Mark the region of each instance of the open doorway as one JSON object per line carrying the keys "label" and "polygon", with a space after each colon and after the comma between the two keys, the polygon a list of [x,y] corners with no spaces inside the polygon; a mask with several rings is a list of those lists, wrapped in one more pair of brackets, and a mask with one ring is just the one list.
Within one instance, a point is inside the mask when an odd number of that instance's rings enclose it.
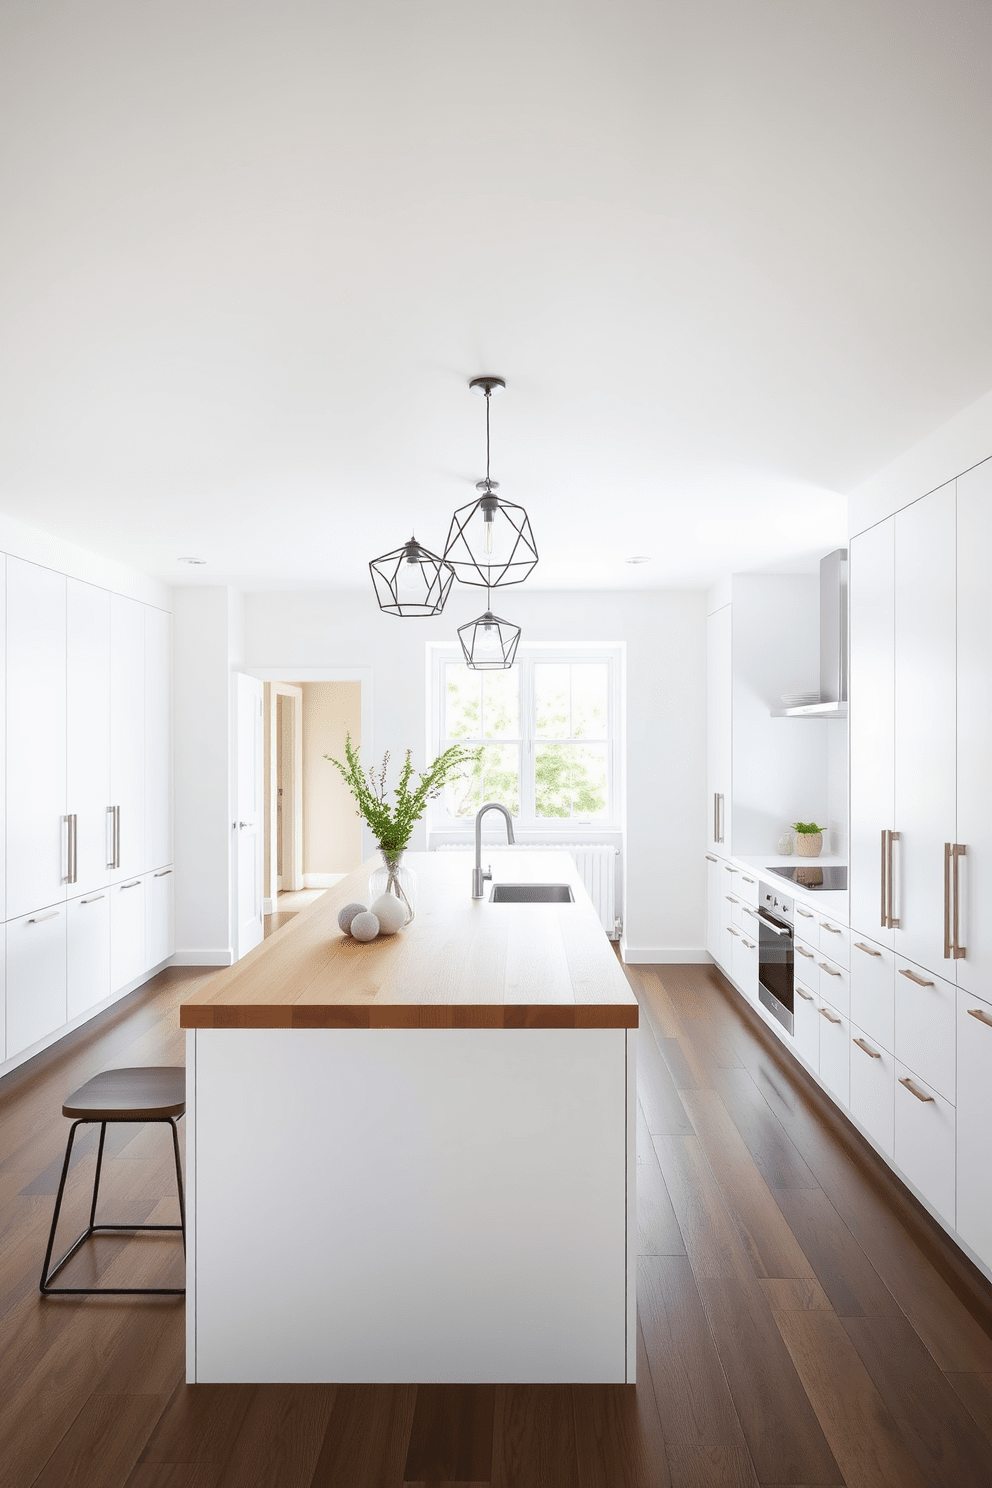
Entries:
{"label": "open doorway", "polygon": [[266,801],[265,886],[266,934],[271,933],[288,915],[298,912],[362,861],[361,824],[348,791],[325,755],[342,758],[347,734],[358,744],[362,735],[362,683],[358,680],[293,680],[265,682],[265,767]]}

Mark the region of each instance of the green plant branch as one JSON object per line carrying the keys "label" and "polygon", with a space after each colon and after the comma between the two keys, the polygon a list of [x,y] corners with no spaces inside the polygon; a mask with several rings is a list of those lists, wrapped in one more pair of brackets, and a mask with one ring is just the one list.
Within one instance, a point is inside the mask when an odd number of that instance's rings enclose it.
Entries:
{"label": "green plant branch", "polygon": [[450,777],[459,773],[465,764],[478,762],[482,751],[453,744],[435,759],[428,769],[420,774],[419,783],[411,790],[413,768],[411,751],[407,749],[395,791],[393,805],[388,802],[387,771],[390,754],[386,751],[378,772],[373,765],[363,771],[359,750],[352,744],[350,733],[346,736],[344,763],[329,755],[323,756],[336,767],[356,802],[356,814],[365,820],[387,854],[399,853],[407,846],[415,824],[422,816],[429,801],[439,796]]}
{"label": "green plant branch", "polygon": [[794,822],[791,828],[800,834],[805,835],[821,833],[826,829],[813,823]]}

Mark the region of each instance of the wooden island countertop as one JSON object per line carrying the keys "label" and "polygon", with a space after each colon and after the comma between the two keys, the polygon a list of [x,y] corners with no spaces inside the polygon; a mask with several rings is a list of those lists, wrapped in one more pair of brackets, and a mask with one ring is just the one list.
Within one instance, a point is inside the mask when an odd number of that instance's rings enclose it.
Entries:
{"label": "wooden island countertop", "polygon": [[563,904],[493,904],[488,881],[483,901],[471,900],[471,853],[410,853],[407,858],[417,877],[417,905],[415,921],[397,934],[363,945],[340,932],[338,910],[351,901],[368,902],[368,879],[377,862],[366,862],[233,966],[219,972],[180,1007],[180,1023],[183,1028],[636,1028],[638,1005],[569,854],[500,852],[491,858],[494,883],[565,882],[571,885],[576,902]]}

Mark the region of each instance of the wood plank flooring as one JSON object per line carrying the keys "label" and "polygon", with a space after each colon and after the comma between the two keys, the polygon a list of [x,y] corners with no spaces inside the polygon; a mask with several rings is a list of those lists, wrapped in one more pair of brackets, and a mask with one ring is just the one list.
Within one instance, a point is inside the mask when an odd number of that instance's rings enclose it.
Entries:
{"label": "wood plank flooring", "polygon": [[[68,1124],[59,1114],[63,1096],[95,1072],[115,1064],[183,1062],[177,1003],[209,973],[174,969],[0,1083],[0,1478],[3,1488],[534,1488],[841,1488],[987,1488],[992,1482],[992,1290],[821,1098],[713,967],[629,968],[642,1011],[638,1073],[639,1325],[637,1386],[185,1386],[182,1299],[40,1299],[37,1285]],[[171,1220],[169,1149],[158,1128],[122,1127],[110,1132],[100,1213]],[[72,1262],[67,1275],[174,1283],[181,1259],[173,1237],[106,1237]],[[80,1143],[70,1178],[64,1235],[81,1223],[96,1144],[92,1136]]]}

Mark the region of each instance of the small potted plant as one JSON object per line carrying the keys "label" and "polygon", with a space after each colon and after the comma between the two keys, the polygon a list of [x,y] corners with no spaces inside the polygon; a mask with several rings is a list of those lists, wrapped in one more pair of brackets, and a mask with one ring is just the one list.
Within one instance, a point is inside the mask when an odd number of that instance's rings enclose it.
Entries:
{"label": "small potted plant", "polygon": [[796,851],[798,855],[813,858],[818,857],[821,853],[823,842],[823,828],[814,822],[807,823],[799,821],[792,824],[792,828],[796,833]]}

